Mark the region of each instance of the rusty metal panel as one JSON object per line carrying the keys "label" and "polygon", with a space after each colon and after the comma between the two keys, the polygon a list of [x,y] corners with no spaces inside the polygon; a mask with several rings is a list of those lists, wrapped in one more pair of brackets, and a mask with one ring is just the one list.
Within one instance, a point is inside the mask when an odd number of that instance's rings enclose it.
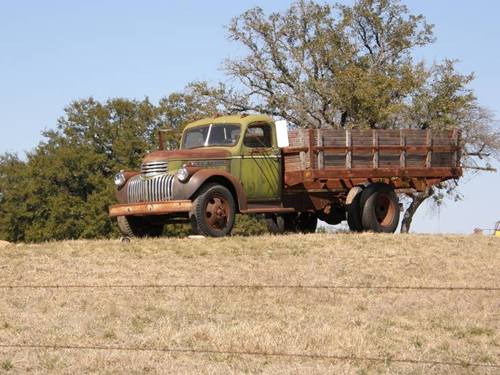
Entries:
{"label": "rusty metal panel", "polygon": [[109,210],[109,217],[124,216],[134,216],[157,215],[162,215],[172,213],[190,212],[192,208],[192,202],[188,200],[172,200],[172,201],[149,203],[136,203],[122,204],[111,206]]}

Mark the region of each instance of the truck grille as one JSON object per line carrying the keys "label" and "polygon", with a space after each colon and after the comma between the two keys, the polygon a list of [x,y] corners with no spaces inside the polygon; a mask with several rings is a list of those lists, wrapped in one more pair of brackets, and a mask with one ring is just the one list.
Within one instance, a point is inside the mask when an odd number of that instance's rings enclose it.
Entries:
{"label": "truck grille", "polygon": [[167,173],[168,169],[168,162],[166,161],[160,161],[158,162],[153,162],[145,163],[141,164],[141,174],[144,176],[152,176]]}
{"label": "truck grille", "polygon": [[156,202],[170,200],[172,199],[172,191],[174,175],[163,174],[155,177],[144,179],[140,174],[131,178],[128,184],[128,203],[149,202]]}

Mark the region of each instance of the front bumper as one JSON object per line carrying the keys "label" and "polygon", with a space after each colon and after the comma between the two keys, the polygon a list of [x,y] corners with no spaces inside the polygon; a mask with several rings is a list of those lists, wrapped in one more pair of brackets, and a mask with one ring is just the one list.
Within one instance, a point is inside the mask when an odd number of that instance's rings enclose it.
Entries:
{"label": "front bumper", "polygon": [[141,216],[162,215],[176,213],[190,212],[192,208],[192,201],[188,200],[169,200],[171,201],[153,202],[129,203],[113,205],[109,209],[109,217],[126,216]]}

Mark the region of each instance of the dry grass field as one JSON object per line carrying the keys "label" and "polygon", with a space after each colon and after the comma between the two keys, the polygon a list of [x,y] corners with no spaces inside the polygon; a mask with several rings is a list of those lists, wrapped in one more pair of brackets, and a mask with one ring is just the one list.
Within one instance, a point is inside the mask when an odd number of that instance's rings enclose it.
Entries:
{"label": "dry grass field", "polygon": [[[297,374],[364,374],[379,373],[402,374],[499,374],[500,368],[488,366],[476,367],[468,363],[500,365],[500,290],[387,289],[367,288],[379,286],[438,287],[500,287],[500,238],[477,236],[439,236],[352,234],[315,234],[309,235],[238,237],[219,239],[166,239],[134,241],[126,245],[116,241],[76,241],[29,245],[10,245],[0,250],[0,373],[102,374],[187,373],[214,374],[236,373]],[[244,285],[361,286],[353,289],[297,288],[215,288],[202,285]],[[294,356],[261,356],[255,352],[324,355],[332,358]],[[42,286],[73,286],[61,288],[6,288],[7,285]],[[13,347],[9,345],[55,345],[73,348]],[[165,352],[164,348],[201,350],[201,353]],[[161,285],[165,287],[116,287],[126,285]],[[447,364],[429,363],[433,361],[452,362]],[[243,351],[255,354],[229,354]],[[187,284],[199,287],[181,287]]]}

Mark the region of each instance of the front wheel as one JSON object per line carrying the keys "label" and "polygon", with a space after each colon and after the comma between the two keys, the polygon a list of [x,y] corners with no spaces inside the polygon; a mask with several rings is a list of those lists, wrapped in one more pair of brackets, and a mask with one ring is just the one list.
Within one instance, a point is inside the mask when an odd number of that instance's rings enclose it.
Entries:
{"label": "front wheel", "polygon": [[135,237],[139,238],[146,237],[158,237],[162,235],[163,231],[163,225],[161,224],[150,222],[147,218],[143,217],[125,216],[118,216],[117,221],[120,231],[124,236],[133,238]]}
{"label": "front wheel", "polygon": [[191,221],[193,233],[199,234],[212,237],[222,237],[230,234],[234,224],[235,218],[235,201],[230,191],[225,187],[218,184],[210,184],[203,187],[193,203],[193,210],[191,214]]}

